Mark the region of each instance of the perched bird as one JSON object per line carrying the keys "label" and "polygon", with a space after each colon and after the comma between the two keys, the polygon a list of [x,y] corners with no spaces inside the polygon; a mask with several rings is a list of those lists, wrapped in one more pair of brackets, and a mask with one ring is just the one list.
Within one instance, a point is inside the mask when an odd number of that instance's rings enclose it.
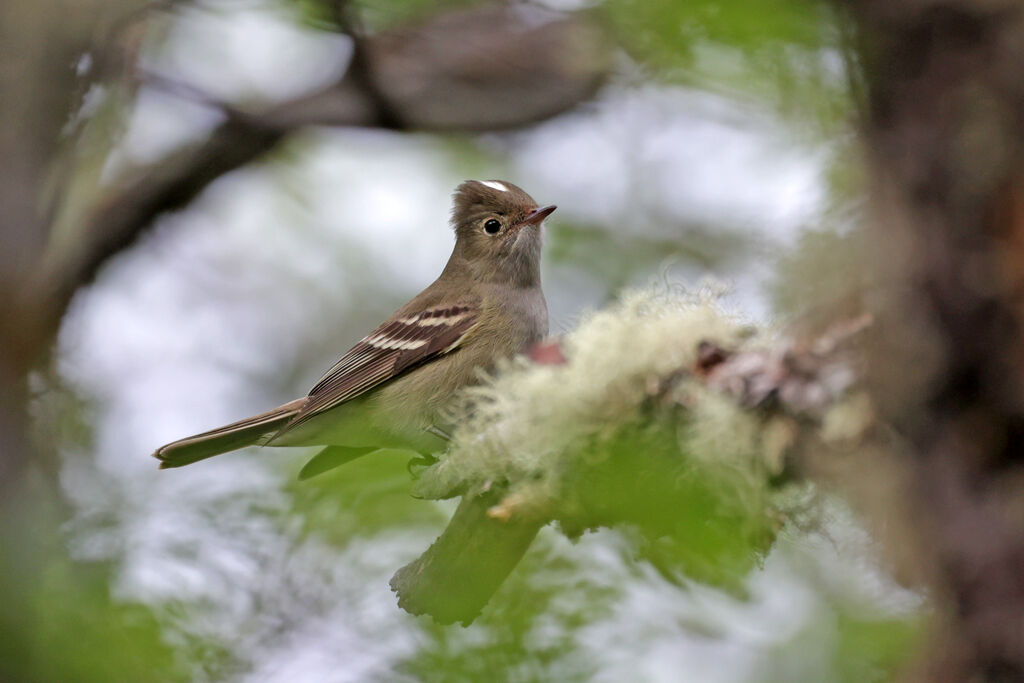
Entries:
{"label": "perched bird", "polygon": [[305,478],[382,447],[408,448],[427,453],[438,450],[447,438],[444,412],[460,389],[478,380],[478,369],[491,367],[499,359],[513,356],[542,338],[548,329],[547,310],[540,279],[541,223],[556,207],[541,207],[522,189],[505,181],[466,181],[455,190],[452,219],[456,240],[451,256],[439,278],[348,351],[313,387],[309,394],[267,412],[164,445],[153,453],[163,468],[178,467],[246,446],[327,446],[299,474]]}

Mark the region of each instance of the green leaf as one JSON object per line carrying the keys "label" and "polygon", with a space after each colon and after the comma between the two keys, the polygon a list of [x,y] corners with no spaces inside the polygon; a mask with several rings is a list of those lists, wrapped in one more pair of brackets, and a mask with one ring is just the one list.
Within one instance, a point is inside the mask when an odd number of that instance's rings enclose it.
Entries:
{"label": "green leaf", "polygon": [[298,481],[304,481],[323,473],[346,464],[358,458],[380,449],[374,447],[354,448],[338,446],[329,446],[324,448],[310,459],[302,468],[298,475]]}

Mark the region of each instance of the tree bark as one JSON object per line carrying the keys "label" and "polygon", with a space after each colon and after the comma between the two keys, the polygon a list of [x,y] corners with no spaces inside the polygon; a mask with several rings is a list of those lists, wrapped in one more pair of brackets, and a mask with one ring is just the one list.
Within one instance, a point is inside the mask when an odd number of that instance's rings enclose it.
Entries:
{"label": "tree bark", "polygon": [[897,285],[880,313],[871,363],[873,393],[882,415],[903,436],[911,475],[904,494],[914,509],[914,522],[943,625],[916,674],[923,681],[1024,681],[1024,262],[1024,6],[1016,0],[844,0],[860,27],[860,53],[869,85],[863,129],[870,172],[873,215],[869,223],[884,279]]}

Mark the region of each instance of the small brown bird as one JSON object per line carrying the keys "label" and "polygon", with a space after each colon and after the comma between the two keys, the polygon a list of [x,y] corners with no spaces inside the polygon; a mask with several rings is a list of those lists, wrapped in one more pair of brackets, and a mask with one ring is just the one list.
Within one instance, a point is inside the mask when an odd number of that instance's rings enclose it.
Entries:
{"label": "small brown bird", "polygon": [[439,278],[348,351],[305,396],[266,412],[219,428],[164,445],[153,453],[163,468],[177,467],[250,445],[295,446],[328,446],[304,467],[299,477],[309,477],[379,448],[396,447],[426,452],[437,451],[446,441],[444,412],[460,389],[478,380],[478,369],[491,368],[498,359],[514,356],[547,334],[547,309],[540,282],[541,222],[557,208],[539,205],[519,187],[504,181],[466,181],[455,190],[452,217],[456,240],[453,252]]}

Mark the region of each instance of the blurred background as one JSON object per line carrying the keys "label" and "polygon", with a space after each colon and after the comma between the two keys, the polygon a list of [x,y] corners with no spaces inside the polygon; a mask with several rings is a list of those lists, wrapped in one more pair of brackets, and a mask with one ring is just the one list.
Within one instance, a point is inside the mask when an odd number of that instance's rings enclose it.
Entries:
{"label": "blurred background", "polygon": [[849,23],[827,4],[802,1],[525,0],[496,5],[412,0],[214,0],[64,4],[15,0],[2,9],[2,36],[18,57],[5,74],[9,93],[35,91],[34,100],[3,99],[10,177],[3,181],[11,208],[42,195],[49,239],[20,227],[6,235],[8,273],[31,266],[36,275],[73,273],[48,289],[40,320],[10,314],[3,322],[53,340],[52,355],[28,377],[28,436],[38,457],[8,466],[6,530],[0,577],[12,598],[0,611],[0,673],[10,681],[328,681],[407,680],[879,681],[891,678],[912,650],[923,612],[921,594],[901,587],[881,569],[875,544],[843,502],[823,493],[816,525],[784,530],[770,552],[731,590],[673,579],[637,557],[627,536],[605,528],[572,543],[549,527],[474,625],[442,627],[399,610],[387,579],[440,534],[455,504],[412,499],[406,453],[386,452],[301,484],[295,475],[310,453],[297,449],[239,451],[181,470],[159,472],[149,453],[166,441],[248,415],[303,394],[337,356],[441,272],[454,240],[447,221],[453,187],[467,178],[508,179],[559,211],[547,222],[543,272],[553,335],[572,328],[583,311],[603,306],[624,288],[667,279],[695,289],[714,279],[731,314],[768,331],[827,304],[860,275],[848,256],[856,250],[863,189],[853,125],[861,80],[849,44]]}

